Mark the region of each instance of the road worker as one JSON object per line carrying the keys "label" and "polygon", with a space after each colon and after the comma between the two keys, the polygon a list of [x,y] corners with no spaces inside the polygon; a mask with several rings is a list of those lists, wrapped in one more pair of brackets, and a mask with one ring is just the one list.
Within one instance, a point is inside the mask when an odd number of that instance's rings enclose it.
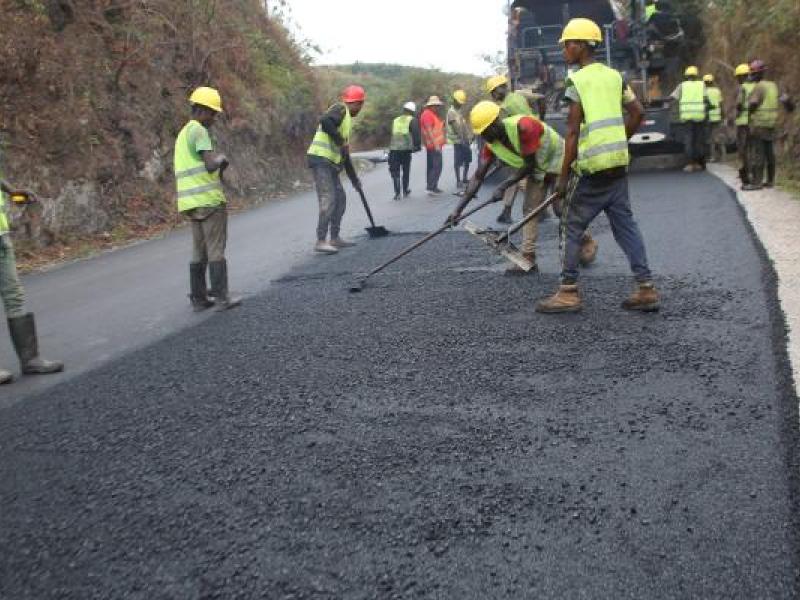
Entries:
{"label": "road worker", "polygon": [[736,117],[734,122],[736,127],[736,134],[737,152],[740,164],[739,175],[741,181],[743,185],[749,183],[749,170],[747,158],[747,145],[749,117],[748,98],[755,84],[749,80],[750,72],[749,64],[743,63],[736,67],[735,72],[735,77],[738,83],[736,95]]}
{"label": "road worker", "polygon": [[[562,212],[562,263],[561,284],[554,295],[539,302],[535,310],[544,313],[577,312],[583,306],[578,289],[578,267],[582,237],[588,226],[600,212],[606,212],[615,239],[626,255],[637,282],[636,291],[621,304],[626,310],[653,311],[659,308],[658,292],[653,284],[641,233],[633,217],[628,191],[627,169],[629,162],[628,141],[642,122],[644,109],[619,72],[595,61],[595,51],[602,42],[602,32],[594,21],[583,18],[571,19],[564,29],[560,41],[564,46],[564,57],[569,66],[578,68],[566,81],[565,98],[569,105],[564,159],[556,192],[564,201]],[[578,177],[570,177],[573,167]]]}
{"label": "road worker", "polygon": [[346,194],[342,185],[340,175],[343,168],[354,188],[359,192],[363,189],[360,180],[353,165],[350,154],[350,140],[353,127],[353,119],[360,113],[366,99],[365,89],[357,85],[351,85],[342,90],[341,101],[333,104],[320,118],[318,128],[307,152],[307,164],[312,171],[319,203],[319,211],[317,229],[317,240],[314,251],[321,254],[336,254],[340,249],[353,246],[355,244],[340,237],[341,224],[346,208]]}
{"label": "road worker", "polygon": [[[772,188],[775,182],[776,164],[774,146],[780,106],[782,104],[785,110],[790,112],[794,110],[794,104],[788,95],[781,93],[776,83],[766,79],[767,66],[762,60],[756,59],[750,63],[750,75],[754,85],[747,99],[749,118],[748,143],[748,162],[750,169],[747,183],[742,186],[742,190],[756,190],[762,187]],[[764,181],[764,169],[766,165],[766,181]]]}
{"label": "road worker", "polygon": [[[199,87],[190,96],[191,118],[180,132],[176,140],[174,154],[174,169],[177,187],[177,210],[191,221],[193,240],[193,252],[190,267],[190,301],[195,311],[201,311],[214,306],[216,310],[225,310],[242,304],[240,299],[231,297],[228,287],[228,274],[225,253],[227,238],[227,216],[226,199],[223,189],[223,175],[230,162],[224,154],[215,152],[209,130],[222,110],[222,101],[218,91],[208,87]],[[211,286],[207,287],[206,273],[207,268]]]}
{"label": "road worker", "polygon": [[443,149],[446,143],[445,123],[440,114],[444,104],[438,96],[434,95],[429,98],[420,117],[420,125],[422,140],[426,150],[426,167],[427,191],[428,195],[439,195],[443,193],[438,185],[443,165]]}
{"label": "road worker", "polygon": [[388,162],[389,171],[393,181],[394,189],[394,200],[400,200],[402,192],[403,197],[408,197],[411,193],[409,185],[412,153],[419,151],[421,147],[420,130],[418,121],[416,117],[416,103],[409,101],[404,104],[402,114],[393,120]]}
{"label": "road worker", "polygon": [[684,145],[689,164],[683,169],[687,172],[693,172],[705,169],[708,114],[710,107],[708,96],[704,83],[698,79],[700,70],[695,66],[688,66],[685,71],[685,80],[672,92],[671,97],[679,103],[679,120],[684,128]]}
{"label": "road worker", "polygon": [[[0,174],[0,290],[12,342],[21,364],[22,374],[49,374],[62,371],[64,367],[63,362],[47,360],[39,356],[34,314],[25,311],[24,300],[24,292],[18,277],[14,249],[10,233],[10,219],[6,209],[6,194],[10,197],[13,203],[25,204],[38,201],[35,194],[27,190],[19,189],[6,182]],[[0,384],[10,383],[14,377],[11,372],[0,368]]]}
{"label": "road worker", "polygon": [[454,168],[458,191],[468,184],[469,180],[468,176],[470,165],[472,161],[472,132],[462,112],[467,101],[467,93],[460,89],[454,92],[452,96],[452,104],[448,110],[447,117],[447,140],[454,148]]}
{"label": "road worker", "polygon": [[723,103],[722,91],[715,84],[715,80],[713,74],[707,74],[703,76],[703,81],[710,106],[708,114],[707,147],[706,154],[709,161],[714,162],[725,159],[725,140],[724,121],[725,113]]}

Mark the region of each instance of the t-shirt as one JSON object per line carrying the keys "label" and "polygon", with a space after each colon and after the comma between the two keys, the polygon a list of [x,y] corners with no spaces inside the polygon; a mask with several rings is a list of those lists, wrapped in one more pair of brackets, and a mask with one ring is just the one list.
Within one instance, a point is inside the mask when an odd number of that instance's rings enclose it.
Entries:
{"label": "t-shirt", "polygon": [[[525,116],[520,119],[518,123],[518,129],[520,136],[520,150],[523,158],[534,155],[541,145],[541,139],[544,132],[544,128],[541,122],[532,117]],[[483,146],[481,153],[481,161],[490,161],[494,156],[491,147],[488,143]]]}
{"label": "t-shirt", "polygon": [[191,152],[201,159],[200,153],[206,151],[213,151],[213,144],[208,129],[196,120],[192,122],[197,124],[189,130],[187,138],[187,143]]}

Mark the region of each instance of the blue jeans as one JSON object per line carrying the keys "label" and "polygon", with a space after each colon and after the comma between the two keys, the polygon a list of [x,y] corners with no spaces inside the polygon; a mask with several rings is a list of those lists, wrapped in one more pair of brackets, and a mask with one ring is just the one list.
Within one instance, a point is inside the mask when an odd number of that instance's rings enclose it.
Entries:
{"label": "blue jeans", "polygon": [[633,217],[629,198],[627,177],[605,178],[601,176],[575,178],[570,184],[562,214],[561,231],[562,269],[561,280],[563,284],[573,284],[577,282],[580,250],[582,238],[589,225],[600,212],[605,212],[609,220],[614,238],[629,260],[631,270],[638,282],[649,282],[652,276],[648,266],[644,242],[638,226]]}

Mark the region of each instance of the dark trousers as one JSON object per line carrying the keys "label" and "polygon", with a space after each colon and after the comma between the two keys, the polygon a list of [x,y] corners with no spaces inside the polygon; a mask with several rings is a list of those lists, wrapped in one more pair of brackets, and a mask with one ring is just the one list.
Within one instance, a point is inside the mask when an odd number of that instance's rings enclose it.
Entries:
{"label": "dark trousers", "polygon": [[427,168],[427,190],[433,190],[438,189],[438,183],[441,175],[443,163],[442,150],[426,150]]}
{"label": "dark trousers", "polygon": [[686,154],[690,162],[696,163],[705,166],[706,158],[707,134],[707,122],[694,122],[690,121],[684,123],[685,131],[684,145]]}
{"label": "dark trousers", "polygon": [[[405,192],[409,191],[410,170],[412,159],[412,151],[408,150],[390,150],[388,164],[390,174],[396,185],[397,181],[400,178],[402,170],[402,191]],[[396,193],[400,193],[398,189],[395,189]]]}
{"label": "dark trousers", "polygon": [[756,185],[761,185],[764,181],[764,171],[765,165],[767,172],[767,183],[774,184],[776,168],[776,161],[773,140],[760,138],[756,135],[749,135],[747,145],[748,150],[749,182]]}
{"label": "dark trousers", "polygon": [[746,125],[737,125],[737,151],[740,162],[740,176],[742,177],[743,183],[746,183],[749,176],[749,171],[747,154],[748,126]]}

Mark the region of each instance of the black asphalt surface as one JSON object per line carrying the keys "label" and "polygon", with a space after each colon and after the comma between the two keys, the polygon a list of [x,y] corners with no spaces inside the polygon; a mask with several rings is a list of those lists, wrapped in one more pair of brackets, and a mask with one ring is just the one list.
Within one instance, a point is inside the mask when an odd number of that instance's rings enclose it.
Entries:
{"label": "black asphalt surface", "polygon": [[31,598],[242,599],[503,598],[767,599],[797,597],[797,399],[793,391],[773,272],[730,191],[709,175],[669,174],[633,176],[635,207],[664,300],[659,314],[628,314],[618,306],[632,287],[627,267],[603,217],[593,230],[601,244],[598,262],[581,276],[586,309],[579,315],[537,315],[533,303],[557,284],[557,234],[554,220],[542,223],[539,277],[503,277],[503,263],[465,232],[446,234],[374,278],[361,294],[347,294],[352,272],[364,272],[417,238],[410,233],[362,243],[353,250],[296,268],[238,310],[222,314],[0,412],[0,597],[16,600]]}

